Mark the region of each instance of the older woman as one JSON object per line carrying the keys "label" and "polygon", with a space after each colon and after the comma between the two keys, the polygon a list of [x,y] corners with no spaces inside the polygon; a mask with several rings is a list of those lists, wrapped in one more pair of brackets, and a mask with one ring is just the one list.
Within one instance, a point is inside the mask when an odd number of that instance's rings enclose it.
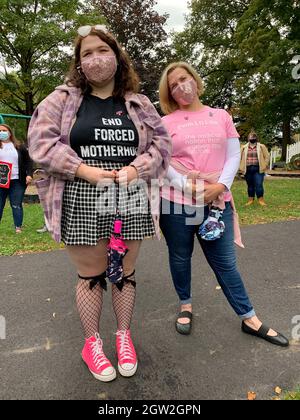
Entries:
{"label": "older woman", "polygon": [[[177,189],[171,189],[166,184],[162,189],[162,210],[160,225],[168,246],[171,275],[181,304],[180,312],[176,320],[176,328],[179,333],[190,334],[192,322],[191,261],[195,236],[196,236],[207,260],[213,271],[229,303],[242,321],[242,331],[260,337],[276,345],[286,346],[290,343],[283,335],[263,325],[256,315],[236,266],[236,258],[233,240],[242,245],[238,237],[234,235],[234,209],[230,189],[239,166],[240,156],[239,136],[228,113],[222,109],[217,109],[203,104],[199,98],[203,92],[203,83],[196,70],[186,63],[171,63],[165,70],[160,81],[160,102],[162,110],[166,115],[163,120],[172,138],[173,153],[168,174],[173,186],[177,183]],[[205,241],[199,234],[199,227],[209,214],[208,204],[217,199],[223,203],[223,220],[225,224],[225,230],[222,237],[213,241]],[[204,181],[203,206],[183,193],[183,189],[190,188],[197,192],[197,183],[186,181],[200,179]]]}

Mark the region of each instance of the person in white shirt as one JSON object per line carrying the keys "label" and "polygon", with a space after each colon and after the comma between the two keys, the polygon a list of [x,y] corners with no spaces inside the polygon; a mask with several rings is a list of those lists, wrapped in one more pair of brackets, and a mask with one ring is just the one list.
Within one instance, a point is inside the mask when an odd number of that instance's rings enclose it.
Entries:
{"label": "person in white shirt", "polygon": [[23,210],[22,203],[27,185],[32,181],[33,165],[25,146],[20,144],[16,139],[10,127],[5,124],[0,124],[0,165],[2,169],[5,168],[5,163],[8,163],[12,165],[10,177],[9,187],[5,188],[0,184],[0,221],[1,221],[7,197],[9,198],[13,216],[16,233],[21,233],[23,220]]}

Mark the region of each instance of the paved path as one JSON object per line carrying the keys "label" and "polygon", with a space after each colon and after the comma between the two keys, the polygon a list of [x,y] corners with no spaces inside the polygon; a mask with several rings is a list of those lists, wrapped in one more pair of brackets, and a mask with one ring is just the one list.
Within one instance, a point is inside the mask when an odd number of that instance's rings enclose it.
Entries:
{"label": "paved path", "polygon": [[[104,384],[93,379],[80,359],[82,336],[74,301],[75,271],[69,264],[64,251],[0,258],[0,314],[6,317],[7,327],[7,338],[0,341],[0,374],[1,378],[0,399],[199,399],[245,399],[249,390],[255,391],[259,400],[273,397],[275,386],[292,390],[300,381],[300,342],[293,341],[289,349],[282,349],[240,332],[240,323],[228,305],[221,291],[216,289],[217,284],[211,271],[204,259],[200,249],[196,245],[193,264],[194,328],[191,336],[182,336],[176,333],[174,327],[174,317],[177,310],[177,300],[171,283],[167,262],[167,252],[164,241],[159,242],[148,240],[143,245],[137,268],[138,294],[136,310],[132,330],[140,362],[136,376],[129,379],[119,377],[112,383]],[[246,249],[238,251],[239,266],[257,312],[263,320],[291,337],[293,316],[300,315],[300,221],[246,227],[242,230]],[[101,329],[107,355],[116,363],[113,345],[114,339],[115,322],[111,308],[111,298],[108,292],[105,301]]]}

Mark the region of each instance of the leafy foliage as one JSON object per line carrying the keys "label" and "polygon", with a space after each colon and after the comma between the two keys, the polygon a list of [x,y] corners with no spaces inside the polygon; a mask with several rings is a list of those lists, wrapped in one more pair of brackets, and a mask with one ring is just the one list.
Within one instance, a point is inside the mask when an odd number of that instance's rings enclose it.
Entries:
{"label": "leafy foliage", "polygon": [[158,82],[162,71],[169,59],[170,55],[170,49],[167,44],[167,34],[164,28],[168,15],[160,15],[154,9],[157,0],[95,0],[91,3],[102,13],[106,20],[109,28],[128,53],[141,80],[142,92],[148,95],[153,102],[157,101],[157,94]]}
{"label": "leafy foliage", "polygon": [[101,20],[100,15],[86,13],[86,9],[79,0],[29,0],[0,0],[0,44],[2,72],[0,76],[0,102],[12,112],[31,115],[36,105],[58,84],[62,83],[71,57],[71,50],[72,42],[76,32],[75,30],[79,25]]}
{"label": "leafy foliage", "polygon": [[278,140],[280,131],[283,132],[283,155],[287,145],[291,140],[291,131],[298,121],[300,107],[299,82],[292,77],[292,58],[299,52],[300,42],[299,30],[300,10],[299,2],[292,0],[239,0],[232,2],[221,0],[193,0],[190,7],[191,11],[184,31],[174,37],[174,45],[178,58],[189,61],[196,66],[206,83],[207,88],[204,100],[213,106],[228,107],[239,120],[239,127],[243,141],[251,128],[255,128],[259,133],[262,140],[270,145]]}
{"label": "leafy foliage", "polygon": [[300,83],[292,77],[293,65],[292,60],[300,46],[300,35],[299,30],[300,8],[299,3],[292,0],[252,0],[248,9],[239,21],[236,33],[236,38],[239,49],[238,61],[237,65],[245,70],[245,75],[240,78],[238,86],[241,100],[243,98],[243,110],[245,115],[260,127],[270,123],[274,128],[281,127],[283,134],[283,159],[285,159],[286,146],[291,142],[291,124],[300,112]]}

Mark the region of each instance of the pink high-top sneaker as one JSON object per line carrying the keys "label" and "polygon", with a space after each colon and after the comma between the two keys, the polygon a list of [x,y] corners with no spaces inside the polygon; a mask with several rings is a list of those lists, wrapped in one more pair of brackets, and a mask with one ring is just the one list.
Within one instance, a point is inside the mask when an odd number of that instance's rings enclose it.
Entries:
{"label": "pink high-top sneaker", "polygon": [[137,369],[137,359],[135,350],[131,338],[130,334],[130,330],[118,330],[116,334],[116,344],[118,359],[118,369],[121,375],[127,377],[133,376]]}
{"label": "pink high-top sneaker", "polygon": [[90,371],[95,378],[101,381],[106,382],[113,381],[116,377],[116,371],[109,360],[108,360],[103,351],[103,343],[98,333],[94,333],[96,334],[85,340],[85,344],[82,351],[82,359],[87,365]]}

